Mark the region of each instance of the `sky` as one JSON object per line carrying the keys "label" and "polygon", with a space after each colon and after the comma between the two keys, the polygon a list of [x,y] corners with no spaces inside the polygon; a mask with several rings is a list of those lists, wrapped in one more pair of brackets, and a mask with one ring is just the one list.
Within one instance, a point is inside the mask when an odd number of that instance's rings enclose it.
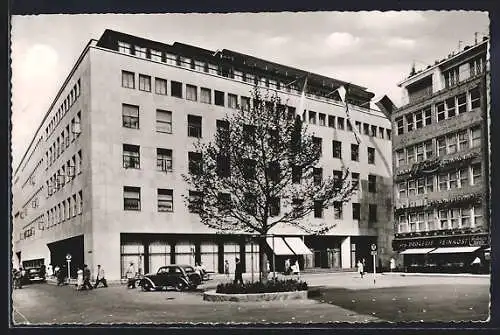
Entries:
{"label": "sky", "polygon": [[13,16],[11,33],[12,81],[12,141],[13,169],[17,167],[33,136],[63,82],[90,39],[98,39],[107,28],[170,44],[176,41],[212,50],[228,49],[367,87],[377,98],[387,94],[396,105],[400,105],[401,93],[396,84],[407,77],[414,62],[418,71],[464,46],[473,44],[476,31],[479,40],[489,32],[488,12],[456,11],[407,11],[373,12],[307,12],[203,14],[104,14]]}

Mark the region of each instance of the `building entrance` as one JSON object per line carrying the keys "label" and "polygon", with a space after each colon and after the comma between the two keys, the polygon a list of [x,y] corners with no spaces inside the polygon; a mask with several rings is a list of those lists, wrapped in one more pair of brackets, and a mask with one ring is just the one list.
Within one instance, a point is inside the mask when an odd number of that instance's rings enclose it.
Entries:
{"label": "building entrance", "polygon": [[76,278],[78,268],[81,267],[83,268],[84,262],[84,235],[74,237],[47,244],[50,251],[50,262],[53,268],[57,266],[63,269],[67,272],[66,265],[67,267],[66,257],[67,253],[71,255],[70,273],[72,278]]}

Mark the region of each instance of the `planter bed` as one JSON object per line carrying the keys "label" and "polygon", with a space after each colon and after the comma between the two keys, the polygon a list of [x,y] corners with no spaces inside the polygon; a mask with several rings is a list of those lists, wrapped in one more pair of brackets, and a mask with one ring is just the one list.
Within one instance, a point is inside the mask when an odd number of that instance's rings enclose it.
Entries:
{"label": "planter bed", "polygon": [[299,291],[280,292],[266,293],[239,294],[228,294],[218,293],[214,290],[204,292],[203,300],[208,301],[218,302],[222,301],[243,302],[268,301],[296,300],[299,299],[307,299],[308,292],[307,290]]}

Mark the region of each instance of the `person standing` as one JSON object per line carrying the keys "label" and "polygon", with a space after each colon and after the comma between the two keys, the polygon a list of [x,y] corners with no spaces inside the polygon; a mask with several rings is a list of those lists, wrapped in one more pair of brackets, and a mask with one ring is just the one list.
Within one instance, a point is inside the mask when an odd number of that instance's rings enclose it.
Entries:
{"label": "person standing", "polygon": [[235,258],[236,263],[235,266],[235,278],[234,282],[243,284],[242,273],[242,266],[240,261],[239,258]]}
{"label": "person standing", "polygon": [[390,261],[390,271],[393,272],[395,271],[396,267],[396,262],[394,258],[391,258]]}
{"label": "person standing", "polygon": [[[365,258],[362,259],[363,271],[363,275],[366,273],[364,272],[366,268],[366,262]],[[375,266],[375,264],[372,265]]]}
{"label": "person standing", "polygon": [[77,290],[82,290],[84,281],[84,275],[83,271],[79,266],[77,273],[77,284],[76,286]]}
{"label": "person standing", "polygon": [[227,279],[229,279],[230,275],[229,263],[228,260],[225,260],[224,267],[224,272],[225,274]]}
{"label": "person standing", "polygon": [[97,288],[100,282],[101,283],[105,286],[103,287],[108,287],[107,284],[107,280],[106,282],[104,270],[101,266],[102,265],[98,265],[97,268],[97,276],[94,288]]}
{"label": "person standing", "polygon": [[357,264],[358,270],[359,273],[361,278],[363,278],[364,272],[364,266],[361,260],[359,260]]}
{"label": "person standing", "polygon": [[285,261],[285,268],[284,272],[286,276],[287,275],[290,273],[290,260],[288,257]]}
{"label": "person standing", "polygon": [[84,265],[83,276],[84,280],[82,289],[87,289],[92,290],[93,288],[92,284],[90,282],[91,272],[87,265],[86,264]]}
{"label": "person standing", "polygon": [[133,261],[132,263],[131,261],[129,267],[126,272],[126,276],[128,283],[127,287],[130,288],[135,288],[135,281],[136,273],[134,265]]}

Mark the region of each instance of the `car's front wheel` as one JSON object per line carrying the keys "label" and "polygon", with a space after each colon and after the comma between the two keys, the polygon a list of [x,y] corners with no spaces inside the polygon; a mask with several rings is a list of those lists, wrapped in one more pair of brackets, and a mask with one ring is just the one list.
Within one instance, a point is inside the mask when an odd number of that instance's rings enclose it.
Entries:
{"label": "car's front wheel", "polygon": [[145,279],[142,283],[141,287],[142,291],[152,291],[153,288],[150,282],[146,280]]}
{"label": "car's front wheel", "polygon": [[175,290],[179,292],[184,291],[186,288],[186,284],[182,281],[178,281],[175,285]]}

